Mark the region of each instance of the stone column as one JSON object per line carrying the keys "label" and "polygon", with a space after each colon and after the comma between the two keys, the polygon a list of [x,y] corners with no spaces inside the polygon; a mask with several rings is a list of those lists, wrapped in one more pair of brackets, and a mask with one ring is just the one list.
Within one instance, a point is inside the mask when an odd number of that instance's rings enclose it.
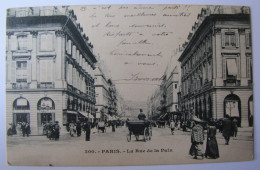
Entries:
{"label": "stone column", "polygon": [[55,70],[54,74],[56,75],[55,78],[57,78],[53,81],[55,81],[55,88],[63,88],[63,84],[62,80],[64,80],[65,64],[63,61],[64,59],[64,49],[65,51],[64,42],[64,32],[61,30],[59,30],[55,32],[56,36],[56,53],[55,66]]}
{"label": "stone column", "polygon": [[247,71],[246,55],[245,51],[246,53],[246,42],[245,29],[239,29],[239,34],[237,35],[240,35],[239,39],[240,45],[239,43],[240,51],[240,63],[239,63],[241,67],[240,66],[239,72],[240,70],[241,82],[241,86],[247,86],[248,82],[247,73],[246,75]]}
{"label": "stone column", "polygon": [[31,65],[32,63],[31,69],[32,75],[32,79],[31,83],[30,88],[37,88],[37,66],[38,68],[37,59],[37,41],[38,33],[37,31],[33,31],[31,32],[32,36],[32,45],[31,60]]}

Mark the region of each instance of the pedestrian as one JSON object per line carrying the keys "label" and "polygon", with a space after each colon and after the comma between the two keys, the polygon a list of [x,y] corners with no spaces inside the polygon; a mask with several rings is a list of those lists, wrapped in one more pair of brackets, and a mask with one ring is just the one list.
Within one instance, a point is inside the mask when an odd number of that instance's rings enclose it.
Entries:
{"label": "pedestrian", "polygon": [[182,126],[183,132],[186,132],[187,123],[188,122],[184,121]]}
{"label": "pedestrian", "polygon": [[76,125],[77,136],[79,136],[77,137],[81,136],[81,122],[79,120]]}
{"label": "pedestrian", "polygon": [[115,121],[111,122],[112,126],[112,132],[115,132],[115,122],[113,122]]}
{"label": "pedestrian", "polygon": [[225,140],[225,144],[228,145],[229,145],[230,135],[231,137],[232,131],[232,123],[228,114],[227,114],[223,120],[222,122],[223,128],[222,135],[224,136]]}
{"label": "pedestrian", "polygon": [[171,119],[170,126],[170,127],[172,135],[174,135],[175,125],[174,121],[172,120]]}
{"label": "pedestrian", "polygon": [[69,124],[70,130],[70,136],[72,137],[76,136],[76,130],[75,123],[73,121]]}
{"label": "pedestrian", "polygon": [[203,151],[203,149],[204,134],[203,131],[204,131],[202,125],[201,126],[202,121],[200,119],[196,118],[192,119],[194,120],[194,125],[192,129],[191,136],[191,143],[192,143],[189,154],[192,156],[194,156],[194,159],[197,159],[198,156],[201,156],[203,160],[204,156]]}
{"label": "pedestrian", "polygon": [[90,137],[91,129],[90,125],[87,121],[84,125],[85,132],[86,134],[85,141],[90,141]]}
{"label": "pedestrian", "polygon": [[25,128],[25,132],[27,136],[28,138],[29,136],[29,135],[31,132],[29,123],[26,123]]}
{"label": "pedestrian", "polygon": [[138,115],[138,119],[141,120],[145,120],[146,119],[146,115],[144,114],[142,109],[140,109],[140,113]]}
{"label": "pedestrian", "polygon": [[212,158],[214,159],[219,158],[219,153],[218,144],[216,138],[216,126],[214,126],[214,122],[211,121],[209,124],[207,132],[207,141],[206,146],[205,157]]}
{"label": "pedestrian", "polygon": [[24,122],[21,123],[21,128],[23,136],[24,137],[26,132],[25,125],[26,127],[26,123]]}
{"label": "pedestrian", "polygon": [[238,128],[238,122],[236,118],[234,118],[232,122],[233,136],[236,137],[237,136]]}
{"label": "pedestrian", "polygon": [[59,122],[57,121],[55,121],[54,130],[54,138],[55,140],[59,140],[60,133],[60,129]]}

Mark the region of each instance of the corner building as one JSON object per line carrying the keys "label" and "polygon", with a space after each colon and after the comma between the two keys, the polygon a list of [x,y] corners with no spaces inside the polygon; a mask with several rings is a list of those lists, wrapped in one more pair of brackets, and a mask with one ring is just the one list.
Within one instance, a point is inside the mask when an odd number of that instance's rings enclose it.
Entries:
{"label": "corner building", "polygon": [[6,55],[6,125],[13,123],[19,127],[20,122],[28,122],[31,127],[31,133],[39,135],[43,133],[43,126],[48,122],[58,121],[64,131],[65,125],[70,122],[80,120],[85,120],[95,116],[94,68],[96,59],[92,52],[93,46],[88,41],[88,37],[84,34],[81,25],[75,21],[77,18],[73,10],[69,10],[68,7],[37,7],[33,8],[27,8],[7,9]]}
{"label": "corner building", "polygon": [[253,79],[252,56],[250,12],[248,7],[211,6],[202,9],[188,37],[188,42],[184,43],[185,48],[178,60],[181,62],[181,76],[182,88],[180,100],[181,109],[184,113],[184,117],[187,119],[194,115],[205,120],[222,118],[227,114],[234,118],[235,116],[239,121],[239,126],[252,126],[253,114]]}

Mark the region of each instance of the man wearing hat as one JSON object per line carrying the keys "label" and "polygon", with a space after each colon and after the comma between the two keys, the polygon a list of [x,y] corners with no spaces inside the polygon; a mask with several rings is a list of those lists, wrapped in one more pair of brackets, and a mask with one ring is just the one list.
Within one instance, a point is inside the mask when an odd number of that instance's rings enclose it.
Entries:
{"label": "man wearing hat", "polygon": [[55,121],[54,130],[54,136],[55,140],[59,140],[60,133],[60,129],[59,122],[57,121]]}
{"label": "man wearing hat", "polygon": [[142,109],[140,109],[140,113],[138,115],[138,119],[141,120],[145,120],[146,119],[146,115],[144,114]]}
{"label": "man wearing hat", "polygon": [[203,151],[203,145],[204,137],[203,128],[201,124],[202,122],[201,120],[195,117],[193,119],[194,125],[192,129],[191,136],[191,142],[192,144],[190,150],[190,155],[194,156],[194,159],[197,159],[197,156],[201,156],[203,160],[204,156]]}

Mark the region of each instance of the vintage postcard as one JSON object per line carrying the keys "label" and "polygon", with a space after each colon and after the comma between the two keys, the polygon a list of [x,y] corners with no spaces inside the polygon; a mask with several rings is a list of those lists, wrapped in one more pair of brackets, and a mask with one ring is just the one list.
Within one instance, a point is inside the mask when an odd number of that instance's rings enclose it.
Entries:
{"label": "vintage postcard", "polygon": [[254,143],[253,124],[254,120],[253,101],[253,68],[250,7],[244,6],[215,6],[175,5],[170,4],[152,5],[140,5],[59,6],[27,7],[6,9],[6,120],[7,164],[11,166],[99,166],[164,165],[249,161],[254,159]]}

